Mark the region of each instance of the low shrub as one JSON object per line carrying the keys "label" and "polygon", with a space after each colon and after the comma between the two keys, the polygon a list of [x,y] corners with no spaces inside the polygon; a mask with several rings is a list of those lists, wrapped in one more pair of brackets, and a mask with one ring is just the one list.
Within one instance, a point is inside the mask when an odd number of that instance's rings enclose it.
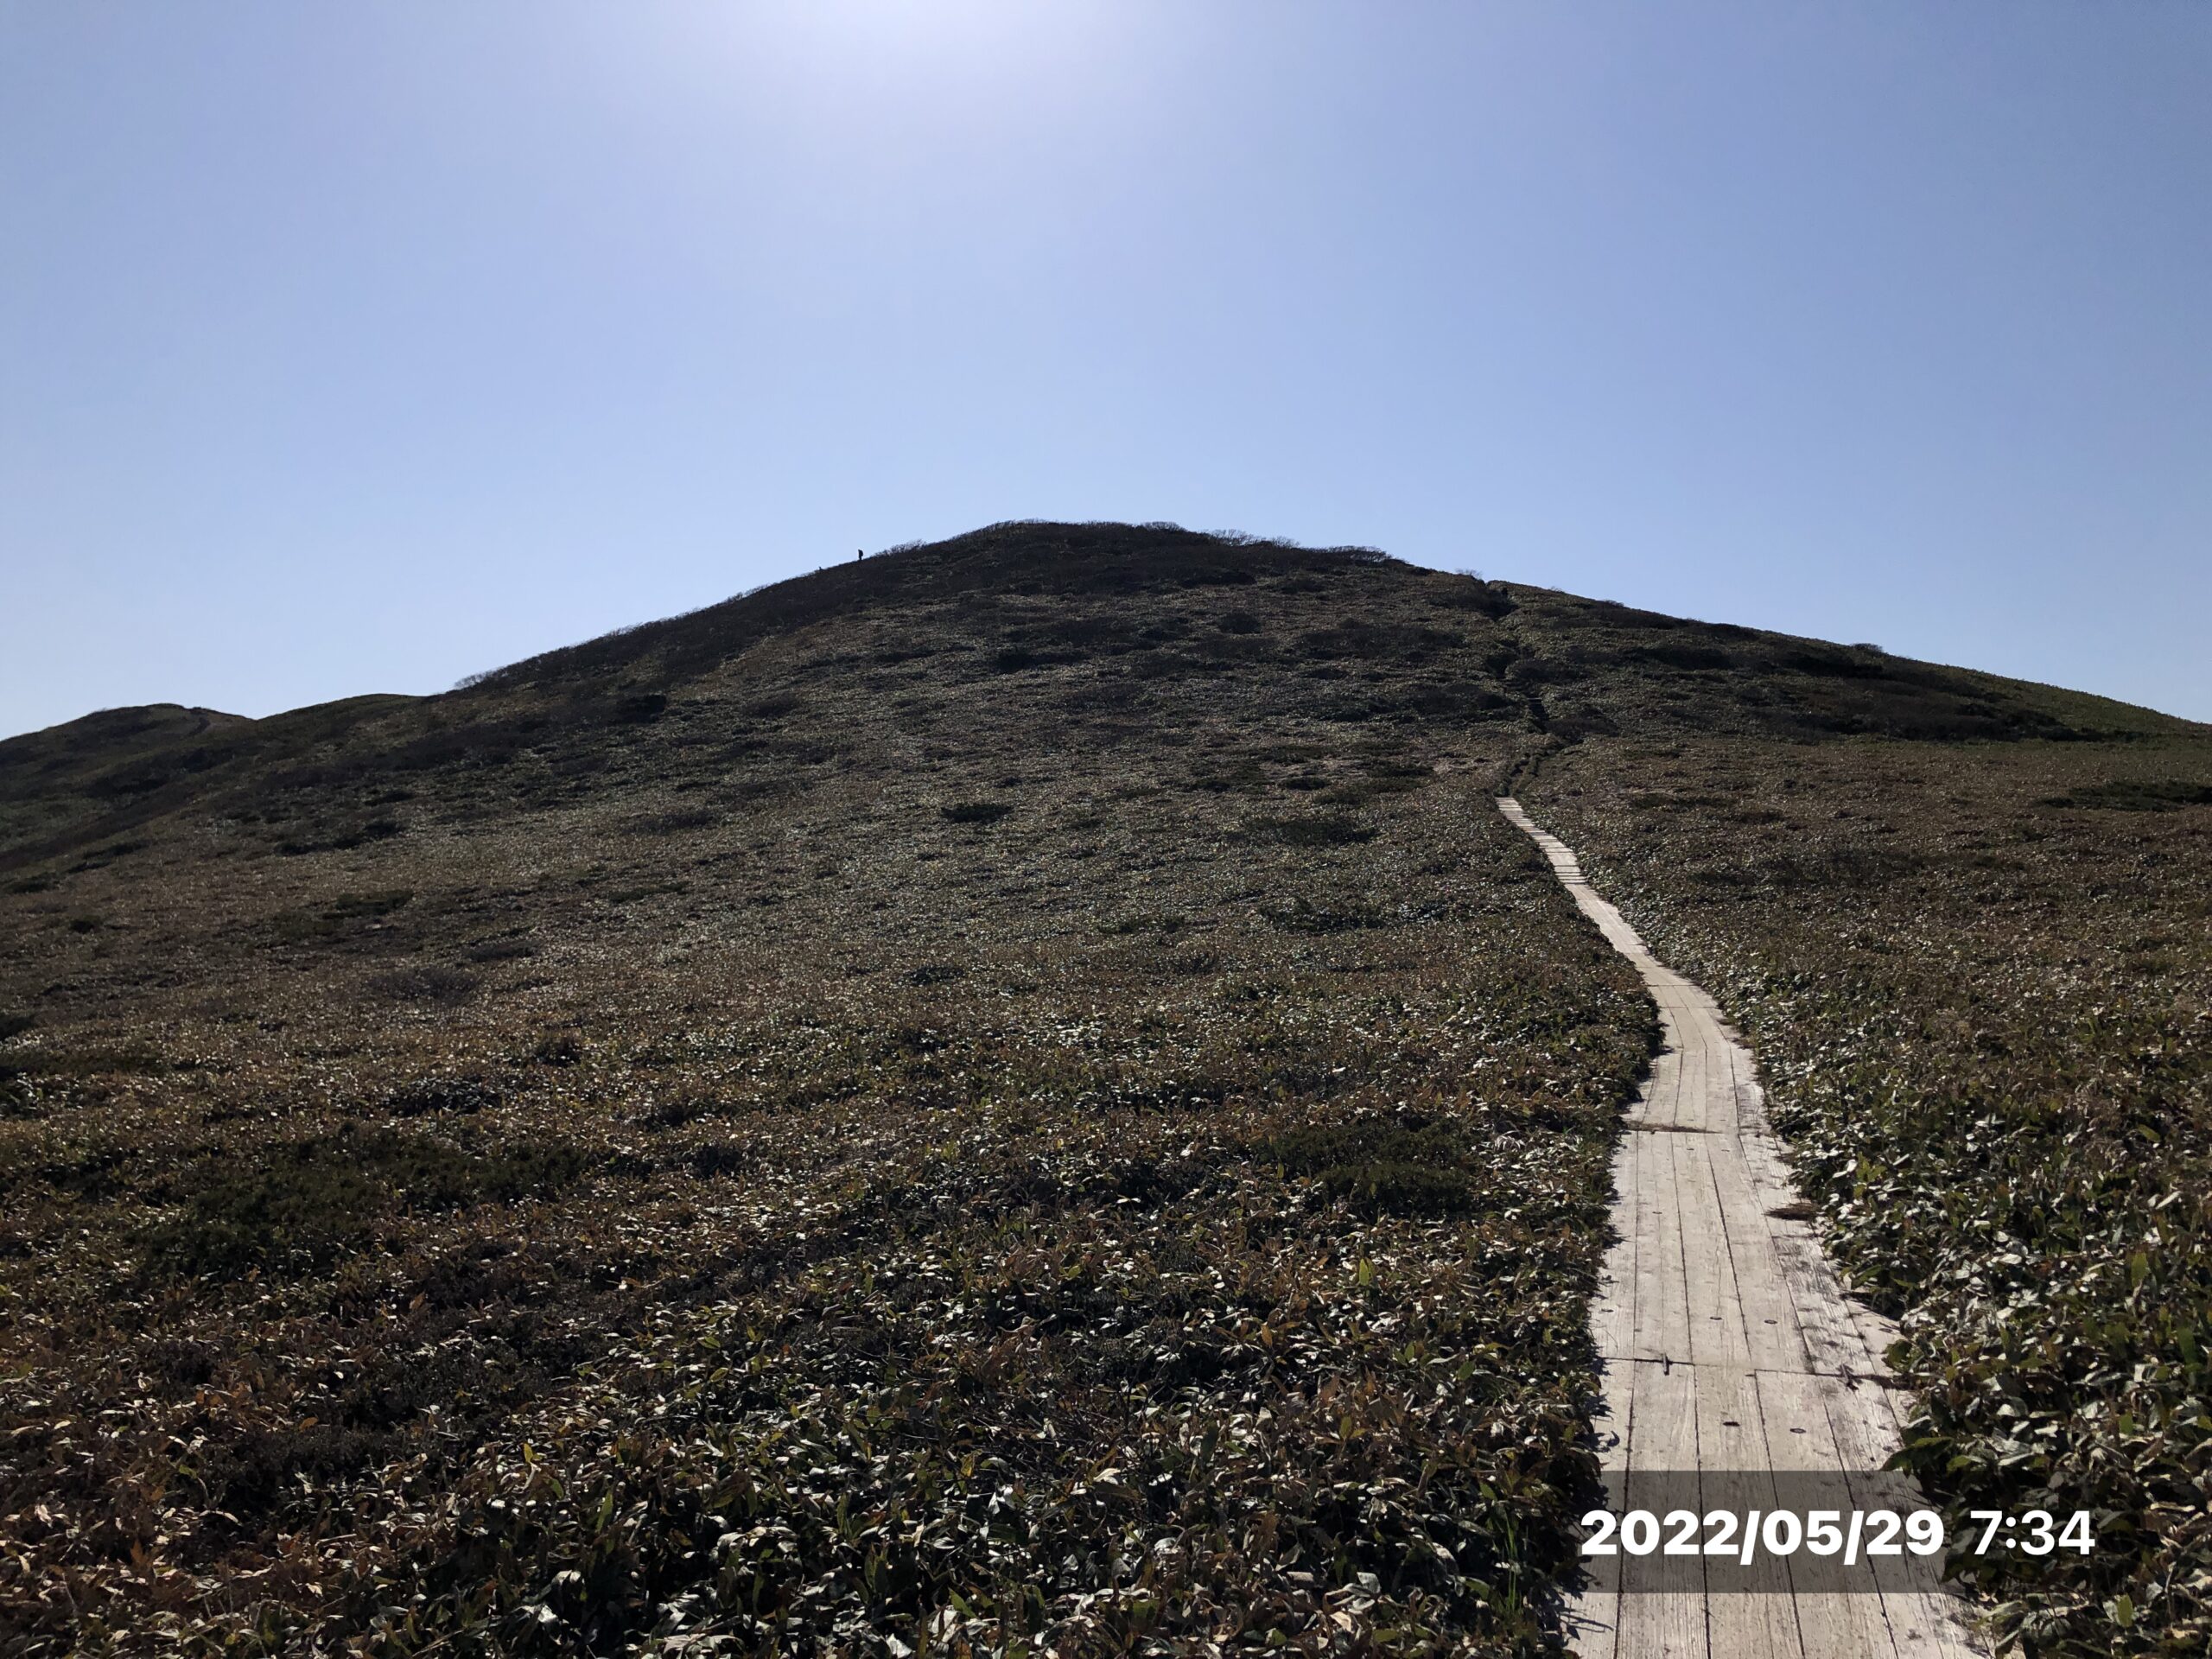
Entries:
{"label": "low shrub", "polygon": [[114,1047],[79,1050],[32,1048],[15,1052],[0,1069],[0,1074],[79,1077],[118,1075],[159,1076],[170,1070],[166,1057],[148,1046],[126,1043]]}
{"label": "low shrub", "polygon": [[997,823],[1010,815],[1014,809],[1010,804],[1002,802],[969,801],[946,805],[942,810],[942,816],[949,822],[962,824],[985,825]]}
{"label": "low shrub", "polygon": [[467,1077],[423,1077],[401,1085],[385,1096],[385,1109],[398,1116],[410,1117],[439,1114],[472,1115],[499,1104],[501,1097],[497,1090],[480,1079]]}
{"label": "low shrub", "polygon": [[629,833],[652,836],[665,836],[711,827],[723,821],[724,814],[710,809],[686,808],[643,814],[628,820],[623,826]]}
{"label": "low shrub", "polygon": [[616,700],[609,715],[614,724],[647,724],[658,720],[668,709],[671,700],[664,695],[655,691],[623,696]]}
{"label": "low shrub", "polygon": [[2158,780],[2117,780],[2076,788],[2067,794],[2048,798],[2047,804],[2132,811],[2171,811],[2186,806],[2212,804],[2212,785],[2175,779]]}
{"label": "low shrub", "polygon": [[687,1166],[694,1175],[702,1179],[715,1179],[736,1173],[758,1164],[758,1158],[742,1147],[726,1144],[712,1143],[696,1149],[687,1160]]}
{"label": "low shrub", "polygon": [[1365,1213],[1441,1217],[1470,1213],[1478,1206],[1479,1191],[1463,1166],[1457,1138],[1440,1125],[1414,1130],[1378,1122],[1294,1129],[1276,1138],[1268,1149],[1287,1173],[1316,1178],[1327,1191]]}
{"label": "low shrub", "polygon": [[393,1129],[362,1135],[347,1130],[278,1146],[254,1162],[211,1159],[197,1176],[181,1212],[146,1228],[140,1237],[147,1268],[158,1274],[184,1277],[235,1274],[254,1267],[280,1273],[327,1274],[343,1255],[366,1245],[389,1215],[456,1210],[483,1201],[509,1201],[565,1186],[582,1173],[583,1155],[569,1146],[548,1141],[480,1155],[430,1137]]}
{"label": "low shrub", "polygon": [[411,902],[414,893],[409,889],[395,889],[380,892],[341,894],[321,913],[333,920],[380,918],[404,908]]}
{"label": "low shrub", "polygon": [[316,827],[280,840],[276,850],[286,856],[298,856],[328,851],[352,850],[370,843],[391,839],[404,833],[405,826],[399,820],[379,817],[359,823],[328,828]]}
{"label": "low shrub", "polygon": [[1248,834],[1291,847],[1309,848],[1354,845],[1372,840],[1376,833],[1374,827],[1347,813],[1337,812],[1295,817],[1262,817],[1249,822]]}
{"label": "low shrub", "polygon": [[375,976],[368,982],[368,988],[374,995],[393,1001],[443,1006],[457,1005],[473,995],[479,987],[479,979],[465,970],[435,963],[422,963]]}
{"label": "low shrub", "polygon": [[359,925],[372,924],[409,906],[414,896],[410,890],[398,889],[382,892],[342,894],[319,910],[291,910],[276,913],[270,924],[281,943],[302,944],[337,940],[354,931]]}
{"label": "low shrub", "polygon": [[531,1050],[529,1058],[532,1063],[550,1066],[563,1067],[576,1065],[582,1058],[584,1052],[582,1039],[575,1033],[551,1033],[539,1040]]}

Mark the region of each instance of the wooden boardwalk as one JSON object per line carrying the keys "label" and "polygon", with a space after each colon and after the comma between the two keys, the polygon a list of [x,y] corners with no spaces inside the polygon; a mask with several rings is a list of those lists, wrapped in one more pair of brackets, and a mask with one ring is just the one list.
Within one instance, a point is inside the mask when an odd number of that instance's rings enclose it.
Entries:
{"label": "wooden boardwalk", "polygon": [[[1668,1045],[1630,1116],[1614,1167],[1616,1242],[1592,1317],[1603,1371],[1605,1414],[1599,1424],[1605,1467],[1633,1481],[1639,1471],[1700,1471],[1702,1508],[1775,1508],[1773,1472],[1877,1470],[1897,1449],[1905,1403],[1891,1385],[1884,1355],[1895,1333],[1888,1321],[1844,1296],[1807,1220],[1765,1117],[1752,1059],[1704,990],[1657,963],[1616,909],[1590,889],[1572,852],[1505,797],[1497,804],[1506,817],[1533,837],[1580,907],[1638,969],[1659,1008]],[[1865,1656],[1966,1659],[1974,1652],[1957,1603],[1949,1597],[1901,1589],[1897,1593],[1591,1593],[1569,1607],[1569,1639],[1578,1653],[1598,1659],[1859,1659]]]}

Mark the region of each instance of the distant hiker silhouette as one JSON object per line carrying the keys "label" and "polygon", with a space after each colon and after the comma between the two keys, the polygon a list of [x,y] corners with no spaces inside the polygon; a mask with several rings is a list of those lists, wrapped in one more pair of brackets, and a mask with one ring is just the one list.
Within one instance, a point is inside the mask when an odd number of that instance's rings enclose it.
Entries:
{"label": "distant hiker silhouette", "polygon": [[864,550],[856,550],[856,562],[861,562],[865,557]]}

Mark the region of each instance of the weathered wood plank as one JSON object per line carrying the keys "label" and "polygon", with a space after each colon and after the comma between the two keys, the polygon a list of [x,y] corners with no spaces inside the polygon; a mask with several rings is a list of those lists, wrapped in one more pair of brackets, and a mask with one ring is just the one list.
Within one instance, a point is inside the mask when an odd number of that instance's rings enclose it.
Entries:
{"label": "weathered wood plank", "polygon": [[[1637,1476],[1698,1468],[1698,1415],[1694,1367],[1645,1363],[1632,1365],[1630,1458],[1624,1502],[1630,1506],[1650,1502]],[[1656,1592],[1638,1587],[1654,1569],[1649,1560],[1630,1557],[1622,1562],[1624,1592],[1618,1599],[1618,1659],[1701,1659],[1710,1653],[1707,1597],[1699,1592]]]}

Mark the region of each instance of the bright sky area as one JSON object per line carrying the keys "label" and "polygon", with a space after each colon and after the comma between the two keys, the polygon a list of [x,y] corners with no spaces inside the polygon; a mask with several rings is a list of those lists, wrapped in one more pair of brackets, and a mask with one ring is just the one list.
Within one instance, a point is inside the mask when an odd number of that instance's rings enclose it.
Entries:
{"label": "bright sky area", "polygon": [[2061,683],[2212,720],[2212,6],[2202,0],[1312,4],[1278,0],[721,3],[9,3],[0,30],[0,734],[136,702],[184,702],[255,715],[370,690],[439,690],[466,673],[881,547],[1013,518],[1158,519],[1381,547],[1409,560]]}

